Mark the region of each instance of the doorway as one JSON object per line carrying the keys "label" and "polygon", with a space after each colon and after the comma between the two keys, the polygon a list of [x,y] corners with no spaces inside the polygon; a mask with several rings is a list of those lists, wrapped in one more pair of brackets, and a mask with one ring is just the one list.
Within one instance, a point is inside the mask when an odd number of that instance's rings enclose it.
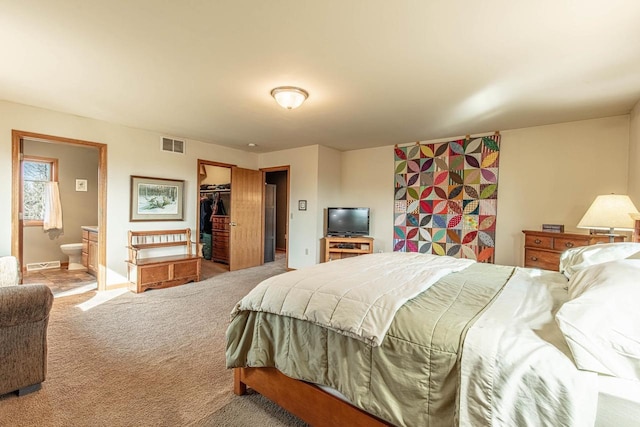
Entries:
{"label": "doorway", "polygon": [[199,194],[197,242],[202,249],[203,262],[202,267],[202,277],[207,278],[229,270],[229,244],[231,200],[231,165],[221,163],[198,160],[198,188]]}
{"label": "doorway", "polygon": [[[73,186],[73,191],[82,193],[92,179],[91,184],[97,193],[97,203],[95,219],[95,223],[82,225],[97,227],[96,232],[97,245],[94,246],[97,252],[95,256],[95,273],[98,290],[106,290],[106,162],[107,146],[104,144],[18,130],[12,130],[12,237],[11,252],[18,260],[23,269],[26,265],[24,256],[25,244],[25,223],[29,223],[30,218],[25,218],[24,205],[22,196],[24,184],[22,169],[24,161],[25,145],[33,145],[37,148],[38,144],[44,144],[66,148],[78,148],[82,151],[94,151],[97,158],[97,171],[93,171],[92,177],[77,176],[72,184],[69,179],[65,186]],[[79,226],[74,226],[67,230],[70,235],[74,235],[79,244],[82,240],[82,233]],[[64,230],[64,223],[52,228],[54,235],[48,237],[53,239],[57,238],[56,233],[61,235],[60,230]],[[70,219],[74,217],[75,211],[70,207],[65,211]],[[33,154],[31,159],[37,158]]]}
{"label": "doorway", "polygon": [[[207,242],[208,236],[200,231],[208,231],[208,220],[211,224],[211,243],[209,248],[214,261],[226,261],[229,271],[237,270],[260,265],[263,263],[263,200],[264,175],[262,171],[240,168],[233,165],[198,159],[198,166],[198,217],[196,221],[198,225],[197,242],[201,245],[206,259]],[[219,173],[226,179],[230,177],[229,182],[210,183],[209,177]],[[218,201],[226,202],[224,209],[225,215],[220,215]],[[202,203],[207,203],[211,196],[211,209],[210,213]],[[206,265],[203,270],[206,274]]]}
{"label": "doorway", "polygon": [[[289,213],[289,197],[290,187],[289,176],[290,166],[283,166],[261,169],[265,175],[265,262],[270,262],[274,258],[283,255],[285,256],[285,266],[288,270]],[[267,196],[271,190],[275,194],[271,197]],[[273,251],[273,257],[271,257],[271,251]]]}

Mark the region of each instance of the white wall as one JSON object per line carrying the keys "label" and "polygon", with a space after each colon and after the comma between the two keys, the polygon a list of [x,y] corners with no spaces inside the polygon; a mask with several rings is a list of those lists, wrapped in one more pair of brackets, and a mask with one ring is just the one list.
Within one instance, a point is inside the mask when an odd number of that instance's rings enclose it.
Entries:
{"label": "white wall", "polygon": [[[336,177],[340,175],[339,203],[357,206],[369,206],[372,210],[371,234],[375,239],[375,250],[392,251],[393,221],[393,146],[340,153],[316,145],[258,155],[188,139],[185,155],[159,151],[161,133],[131,128],[57,112],[0,101],[0,194],[8,202],[11,192],[11,133],[13,129],[104,143],[108,145],[107,190],[107,251],[108,285],[125,281],[125,249],[127,231],[174,227],[189,227],[195,229],[198,203],[197,182],[197,159],[216,161],[253,169],[290,165],[290,191],[289,267],[298,268],[317,263],[319,257],[319,241],[322,236],[325,204],[333,202]],[[540,227],[542,223],[563,223],[570,231],[597,194],[632,192],[637,204],[640,133],[639,109],[637,105],[632,115],[632,127],[628,115],[532,128],[503,131],[500,165],[496,262],[503,264],[522,264],[522,229]],[[130,175],[185,179],[185,220],[177,222],[129,222]],[[5,203],[0,206],[0,254],[9,254],[11,249],[11,205]],[[298,200],[307,200],[307,211],[297,211]],[[628,161],[629,153],[636,157]]]}
{"label": "white wall", "polygon": [[317,243],[318,251],[316,262],[320,262],[320,248],[321,238],[324,237],[326,228],[326,208],[341,205],[341,166],[342,152],[323,146],[319,146],[318,173],[318,208],[316,211],[317,216],[316,235],[318,239]]}
{"label": "white wall", "polygon": [[[318,202],[318,157],[319,147],[315,145],[295,149],[283,150],[259,155],[259,168],[265,168],[290,165],[290,201],[288,247],[288,260],[290,268],[296,269],[317,263],[320,237],[317,233],[318,225],[318,217],[317,213],[320,208]],[[298,200],[307,200],[307,211],[298,211]]]}
{"label": "white wall", "polygon": [[[246,168],[258,169],[258,155],[254,154],[193,140],[187,140],[186,155],[160,151],[160,133],[132,128],[48,110],[0,101],[0,193],[7,202],[0,205],[0,254],[9,254],[11,249],[11,207],[9,202],[11,191],[11,130],[15,129],[107,144],[107,285],[126,282],[125,257],[127,230],[146,230],[160,228],[195,228],[198,210],[197,158],[233,164]],[[184,221],[168,222],[129,222],[130,175],[137,175],[185,180]]]}
{"label": "white wall", "polygon": [[625,194],[627,190],[629,115],[507,131],[503,132],[499,173],[499,186],[496,246],[496,263],[521,265],[524,256],[523,249],[524,238],[521,229],[540,229],[543,223],[565,224],[565,231],[587,232],[575,227],[597,195],[610,193]]}
{"label": "white wall", "polygon": [[[540,229],[543,223],[565,224],[566,231],[576,231],[575,226],[597,194],[622,193],[627,192],[627,155],[629,151],[629,115],[514,130],[502,131],[499,177],[498,214],[496,236],[496,264],[522,265],[524,239],[521,231],[525,229]],[[342,198],[355,205],[372,207],[372,225],[371,234],[375,239],[375,250],[393,251],[393,191],[394,185],[393,146],[345,152],[342,157]]]}
{"label": "white wall", "polygon": [[628,194],[638,209],[640,209],[640,102],[638,102],[633,109],[630,114],[629,150],[628,183]]}
{"label": "white wall", "polygon": [[207,184],[211,185],[228,184],[231,182],[231,168],[227,167],[223,167],[210,165],[203,165],[206,172],[206,177],[200,180],[200,184]]}
{"label": "white wall", "polygon": [[374,239],[374,251],[393,252],[393,216],[394,194],[394,167],[393,146],[387,146],[378,148],[349,151],[342,154],[342,197],[341,206],[370,207],[370,234]]}

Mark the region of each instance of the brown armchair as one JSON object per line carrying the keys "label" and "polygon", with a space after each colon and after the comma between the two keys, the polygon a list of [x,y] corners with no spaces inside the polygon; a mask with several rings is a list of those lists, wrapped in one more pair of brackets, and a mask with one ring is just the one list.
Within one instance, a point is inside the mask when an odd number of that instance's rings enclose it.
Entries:
{"label": "brown armchair", "polygon": [[15,391],[22,395],[39,389],[46,376],[47,358],[47,330],[49,315],[53,301],[52,291],[45,285],[17,285],[19,274],[17,270],[14,277],[11,272],[18,268],[14,257],[0,257],[0,395]]}

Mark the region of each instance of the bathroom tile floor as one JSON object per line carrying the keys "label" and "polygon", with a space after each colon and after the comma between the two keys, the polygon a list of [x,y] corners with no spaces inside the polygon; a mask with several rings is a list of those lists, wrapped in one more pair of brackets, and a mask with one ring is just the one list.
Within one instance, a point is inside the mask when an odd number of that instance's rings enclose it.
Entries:
{"label": "bathroom tile floor", "polygon": [[50,287],[54,296],[62,296],[67,293],[76,293],[76,291],[89,291],[97,288],[96,278],[85,271],[81,270],[70,271],[65,268],[60,269],[51,269],[32,272],[27,272],[23,274],[23,284],[43,284]]}

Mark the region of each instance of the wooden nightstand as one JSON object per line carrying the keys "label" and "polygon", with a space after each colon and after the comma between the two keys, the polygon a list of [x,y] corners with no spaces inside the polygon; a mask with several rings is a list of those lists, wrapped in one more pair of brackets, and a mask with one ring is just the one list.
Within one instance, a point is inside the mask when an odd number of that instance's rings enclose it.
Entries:
{"label": "wooden nightstand", "polygon": [[[525,254],[524,267],[538,268],[557,271],[559,270],[559,262],[561,253],[570,248],[609,242],[609,236],[605,235],[580,234],[548,232],[542,231],[522,230],[525,235]],[[624,236],[615,236],[614,242],[620,242],[624,241]]]}

